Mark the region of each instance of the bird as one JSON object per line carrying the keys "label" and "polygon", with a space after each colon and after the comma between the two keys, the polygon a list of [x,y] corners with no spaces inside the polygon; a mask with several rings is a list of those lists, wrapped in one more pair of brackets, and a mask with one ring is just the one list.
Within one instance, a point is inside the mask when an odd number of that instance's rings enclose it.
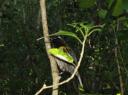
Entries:
{"label": "bird", "polygon": [[[78,63],[77,58],[74,52],[73,51],[68,45],[62,37],[58,36],[56,37],[50,38],[51,44],[52,42],[52,47],[54,48],[58,48],[62,50],[73,58],[73,63],[68,62],[60,58],[56,57],[55,58],[57,64],[59,68],[59,69],[62,73],[65,72],[72,74],[73,74],[74,71],[77,63],[77,61]],[[81,87],[83,87],[83,85],[79,72],[77,71],[75,75],[78,79],[80,86]]]}

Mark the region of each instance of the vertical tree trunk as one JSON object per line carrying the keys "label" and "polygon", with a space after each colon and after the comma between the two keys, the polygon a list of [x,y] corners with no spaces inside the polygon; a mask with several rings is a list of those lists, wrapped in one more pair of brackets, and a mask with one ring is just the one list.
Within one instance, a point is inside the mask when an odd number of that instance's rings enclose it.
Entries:
{"label": "vertical tree trunk", "polygon": [[57,65],[55,60],[48,52],[48,51],[51,47],[50,41],[49,38],[48,27],[47,22],[46,9],[45,4],[45,0],[40,0],[41,13],[42,17],[43,32],[44,37],[45,45],[49,60],[50,60],[51,69],[52,73],[53,81],[53,86],[54,85],[56,85],[52,87],[54,88],[53,89],[52,95],[58,95],[58,87],[59,86],[54,84],[57,84],[59,83],[59,75]]}
{"label": "vertical tree trunk", "polygon": [[[119,78],[120,85],[121,95],[124,95],[124,92],[123,81],[121,73],[121,69],[118,57],[118,48],[116,46],[115,51],[115,55],[117,66]],[[115,42],[117,46],[118,44],[117,38],[116,37],[116,41]]]}
{"label": "vertical tree trunk", "polygon": [[117,24],[116,28],[114,32],[115,38],[115,45],[118,45],[115,47],[115,57],[117,65],[118,73],[119,77],[120,87],[121,95],[124,95],[124,87],[123,78],[122,77],[120,64],[118,54],[118,49],[120,48],[116,47],[120,44],[118,44],[118,39],[116,34],[116,30],[117,32],[119,29],[119,21],[117,19]]}

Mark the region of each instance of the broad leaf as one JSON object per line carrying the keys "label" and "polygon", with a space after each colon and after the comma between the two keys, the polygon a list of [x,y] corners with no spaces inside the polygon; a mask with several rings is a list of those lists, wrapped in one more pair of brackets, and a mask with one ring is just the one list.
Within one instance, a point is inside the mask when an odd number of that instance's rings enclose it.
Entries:
{"label": "broad leaf", "polygon": [[115,6],[114,6],[112,15],[115,16],[119,16],[123,11],[123,4],[122,0],[117,0]]}
{"label": "broad leaf", "polygon": [[96,0],[79,0],[79,6],[82,8],[86,8],[84,9],[89,8],[90,8],[94,6],[96,2]]}
{"label": "broad leaf", "polygon": [[117,93],[116,95],[121,95],[121,93]]}
{"label": "broad leaf", "polygon": [[110,8],[112,4],[114,1],[115,0],[106,0],[106,1],[108,4],[108,8]]}
{"label": "broad leaf", "polygon": [[98,12],[98,16],[103,19],[106,17],[107,11],[108,10],[100,9]]}
{"label": "broad leaf", "polygon": [[4,47],[4,44],[0,44],[0,47]]}
{"label": "broad leaf", "polygon": [[72,32],[60,30],[61,31],[54,33],[56,34],[50,34],[54,36],[55,35],[63,35],[73,37],[79,41],[81,43],[82,43],[78,36],[74,33]]}
{"label": "broad leaf", "polygon": [[128,0],[123,0],[123,9],[128,10]]}

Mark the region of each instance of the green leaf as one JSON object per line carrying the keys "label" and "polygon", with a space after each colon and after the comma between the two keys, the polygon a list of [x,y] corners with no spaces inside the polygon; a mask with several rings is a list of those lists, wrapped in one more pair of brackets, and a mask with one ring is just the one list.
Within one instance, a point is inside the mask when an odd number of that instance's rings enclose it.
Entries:
{"label": "green leaf", "polygon": [[86,8],[84,9],[89,8],[90,8],[94,6],[96,2],[96,0],[79,0],[79,6],[82,8]]}
{"label": "green leaf", "polygon": [[118,39],[124,41],[128,40],[128,36],[127,38],[128,32],[127,33],[128,30],[123,30],[118,32],[117,33]]}
{"label": "green leaf", "polygon": [[104,27],[105,24],[101,25],[98,25],[90,27],[89,30],[88,36],[90,36],[92,33],[98,31],[96,32],[101,32],[103,27]]}
{"label": "green leaf", "polygon": [[79,86],[79,90],[83,92],[84,90],[85,89],[81,86]]}
{"label": "green leaf", "polygon": [[110,8],[114,0],[106,0],[106,1],[108,4],[108,8]]}
{"label": "green leaf", "polygon": [[4,44],[0,44],[0,47],[4,47]]}
{"label": "green leaf", "polygon": [[48,52],[52,55],[62,60],[66,61],[70,63],[73,63],[74,59],[73,61],[72,55],[71,57],[68,53],[64,52],[62,48],[51,48],[51,50],[50,48]]}
{"label": "green leaf", "polygon": [[128,10],[128,0],[123,0],[123,9],[124,9]]}
{"label": "green leaf", "polygon": [[89,29],[94,25],[88,24],[84,25],[83,23],[80,23],[81,28],[84,28],[84,32],[87,33],[89,32]]}
{"label": "green leaf", "polygon": [[123,11],[123,4],[122,0],[117,0],[115,6],[114,6],[112,15],[115,16],[119,16]]}
{"label": "green leaf", "polygon": [[107,10],[102,9],[98,11],[98,14],[100,18],[104,19],[106,17],[107,11]]}
{"label": "green leaf", "polygon": [[116,95],[121,95],[121,93],[117,93]]}
{"label": "green leaf", "polygon": [[76,39],[81,43],[82,43],[82,42],[76,34],[72,32],[60,30],[61,31],[54,33],[56,34],[51,34],[52,36],[57,35],[63,35],[72,37]]}

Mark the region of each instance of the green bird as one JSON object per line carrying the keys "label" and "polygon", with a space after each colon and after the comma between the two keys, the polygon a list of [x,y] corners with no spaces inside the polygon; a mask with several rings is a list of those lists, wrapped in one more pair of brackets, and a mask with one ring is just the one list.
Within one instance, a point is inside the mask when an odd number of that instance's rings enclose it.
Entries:
{"label": "green bird", "polygon": [[[77,64],[78,60],[77,62],[77,58],[75,54],[71,48],[69,48],[69,47],[63,39],[59,36],[58,37],[52,38],[51,37],[51,41],[53,48],[49,51],[51,55],[52,54],[55,58],[56,62],[59,68],[62,73],[65,72],[67,72],[71,74],[73,73],[76,66],[75,64]],[[76,75],[79,81],[80,85],[80,87],[83,87],[82,81],[80,75],[78,71],[76,74]]]}

